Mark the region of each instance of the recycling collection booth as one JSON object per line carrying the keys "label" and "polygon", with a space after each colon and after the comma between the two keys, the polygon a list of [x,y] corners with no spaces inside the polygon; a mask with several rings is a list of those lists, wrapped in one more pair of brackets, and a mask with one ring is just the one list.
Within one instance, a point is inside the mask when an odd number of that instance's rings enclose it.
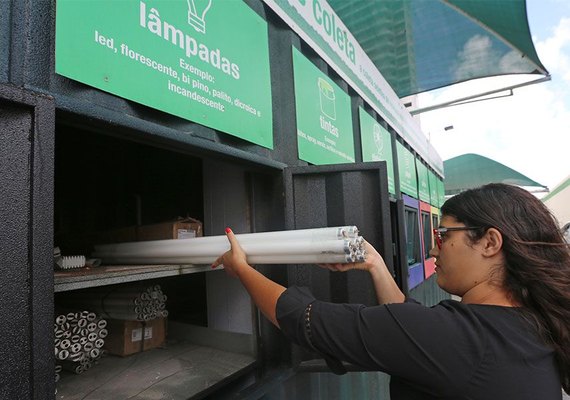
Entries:
{"label": "recycling collection booth", "polygon": [[[1,345],[3,382],[0,398],[119,398],[228,398],[239,393],[242,398],[328,398],[328,392],[351,393],[354,399],[374,388],[376,399],[388,393],[387,375],[361,371],[350,365],[348,375],[335,376],[318,356],[289,343],[257,310],[238,281],[204,264],[104,265],[54,271],[54,247],[64,256],[81,254],[89,258],[94,246],[109,241],[145,240],[143,232],[189,220],[195,225],[192,236],[220,236],[227,226],[240,233],[354,225],[379,251],[405,294],[431,305],[446,297],[424,263],[425,248],[432,240],[422,233],[421,211],[427,213],[431,225],[443,198],[443,164],[419,128],[346,27],[326,2],[238,1],[88,1],[61,0],[33,2],[8,1],[0,3],[0,117],[1,244],[4,301],[0,307],[5,335]],[[55,317],[91,294],[144,286],[161,287],[169,313],[162,332],[149,320],[129,339],[142,347],[123,357],[108,355],[78,375],[65,369],[54,379],[58,363]],[[334,274],[310,264],[255,265],[262,273],[284,285],[308,286],[320,300],[377,304],[372,284],[365,273]],[[161,334],[160,345],[148,350],[143,343]]]}

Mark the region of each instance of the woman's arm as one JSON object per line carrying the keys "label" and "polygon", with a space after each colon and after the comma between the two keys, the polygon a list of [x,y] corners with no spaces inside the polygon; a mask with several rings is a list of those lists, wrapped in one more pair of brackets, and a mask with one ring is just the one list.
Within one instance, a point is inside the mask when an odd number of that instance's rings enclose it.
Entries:
{"label": "woman's arm", "polygon": [[227,273],[238,278],[247,290],[256,305],[260,310],[275,326],[279,327],[276,317],[276,307],[277,301],[286,288],[272,281],[250,266],[247,262],[246,256],[230,228],[226,228],[226,234],[231,244],[231,249],[220,257],[211,265],[214,269],[222,263]]}
{"label": "woman's arm", "polygon": [[319,265],[330,270],[344,272],[353,269],[364,270],[370,273],[379,305],[393,303],[402,303],[405,299],[404,295],[397,285],[389,271],[381,255],[366,241],[366,261],[360,263],[338,264],[327,264]]}
{"label": "woman's arm", "polygon": [[[226,233],[231,246],[230,250],[221,256],[212,264],[212,269],[223,264],[227,273],[239,279],[247,290],[256,305],[261,311],[275,326],[279,327],[276,317],[276,309],[277,301],[286,288],[267,278],[249,265],[245,254],[231,230],[227,228]],[[359,269],[368,271],[371,276],[379,304],[398,303],[404,302],[405,297],[392,277],[384,261],[380,255],[370,244],[366,242],[366,261],[361,263],[341,264],[327,264],[321,266],[333,271],[346,271],[352,269]]]}

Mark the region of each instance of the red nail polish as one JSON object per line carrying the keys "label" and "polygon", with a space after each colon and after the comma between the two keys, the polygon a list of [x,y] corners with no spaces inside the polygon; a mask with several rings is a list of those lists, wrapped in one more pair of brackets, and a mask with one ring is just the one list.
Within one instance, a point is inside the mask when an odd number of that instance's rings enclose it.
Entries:
{"label": "red nail polish", "polygon": [[228,226],[225,230],[226,233],[230,233],[231,231],[231,230]]}

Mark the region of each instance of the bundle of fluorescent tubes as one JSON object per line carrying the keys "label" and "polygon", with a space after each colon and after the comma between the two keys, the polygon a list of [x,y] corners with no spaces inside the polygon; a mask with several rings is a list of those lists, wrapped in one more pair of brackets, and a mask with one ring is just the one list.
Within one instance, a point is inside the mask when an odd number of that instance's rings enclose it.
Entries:
{"label": "bundle of fluorescent tubes", "polygon": [[[348,263],[365,261],[364,240],[358,233],[358,229],[354,226],[337,227],[241,234],[235,235],[247,256],[248,262],[252,264],[294,264],[317,263]],[[96,245],[93,257],[100,258],[106,264],[211,264],[221,255],[231,248],[225,235],[215,236],[185,239],[162,240],[100,245]]]}
{"label": "bundle of fluorescent tubes", "polygon": [[153,285],[145,287],[141,286],[131,286],[127,287],[114,285],[87,289],[66,294],[65,298],[61,299],[60,302],[69,307],[73,306],[85,308],[97,313],[98,316],[110,319],[114,319],[146,321],[161,317],[167,317],[166,303],[167,297],[163,292],[160,285]]}

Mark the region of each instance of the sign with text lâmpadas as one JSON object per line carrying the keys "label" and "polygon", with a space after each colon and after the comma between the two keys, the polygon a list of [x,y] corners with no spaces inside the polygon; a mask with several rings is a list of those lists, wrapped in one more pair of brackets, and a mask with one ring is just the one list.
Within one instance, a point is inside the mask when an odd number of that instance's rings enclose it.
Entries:
{"label": "sign with text l\u00e2mpadas", "polygon": [[297,127],[298,154],[300,159],[316,165],[350,163],[355,161],[354,146],[350,101],[349,96],[337,85],[297,50],[293,48],[294,83]]}
{"label": "sign with text l\u00e2mpadas", "polygon": [[233,135],[268,148],[273,148],[271,95],[267,23],[242,1],[196,0],[137,0],[57,0],[56,5],[56,73],[116,95]]}
{"label": "sign with text l\u00e2mpadas", "polygon": [[363,161],[386,161],[387,165],[388,183],[389,193],[395,194],[395,185],[393,159],[390,133],[363,109],[359,106],[359,114],[361,137],[361,142]]}

